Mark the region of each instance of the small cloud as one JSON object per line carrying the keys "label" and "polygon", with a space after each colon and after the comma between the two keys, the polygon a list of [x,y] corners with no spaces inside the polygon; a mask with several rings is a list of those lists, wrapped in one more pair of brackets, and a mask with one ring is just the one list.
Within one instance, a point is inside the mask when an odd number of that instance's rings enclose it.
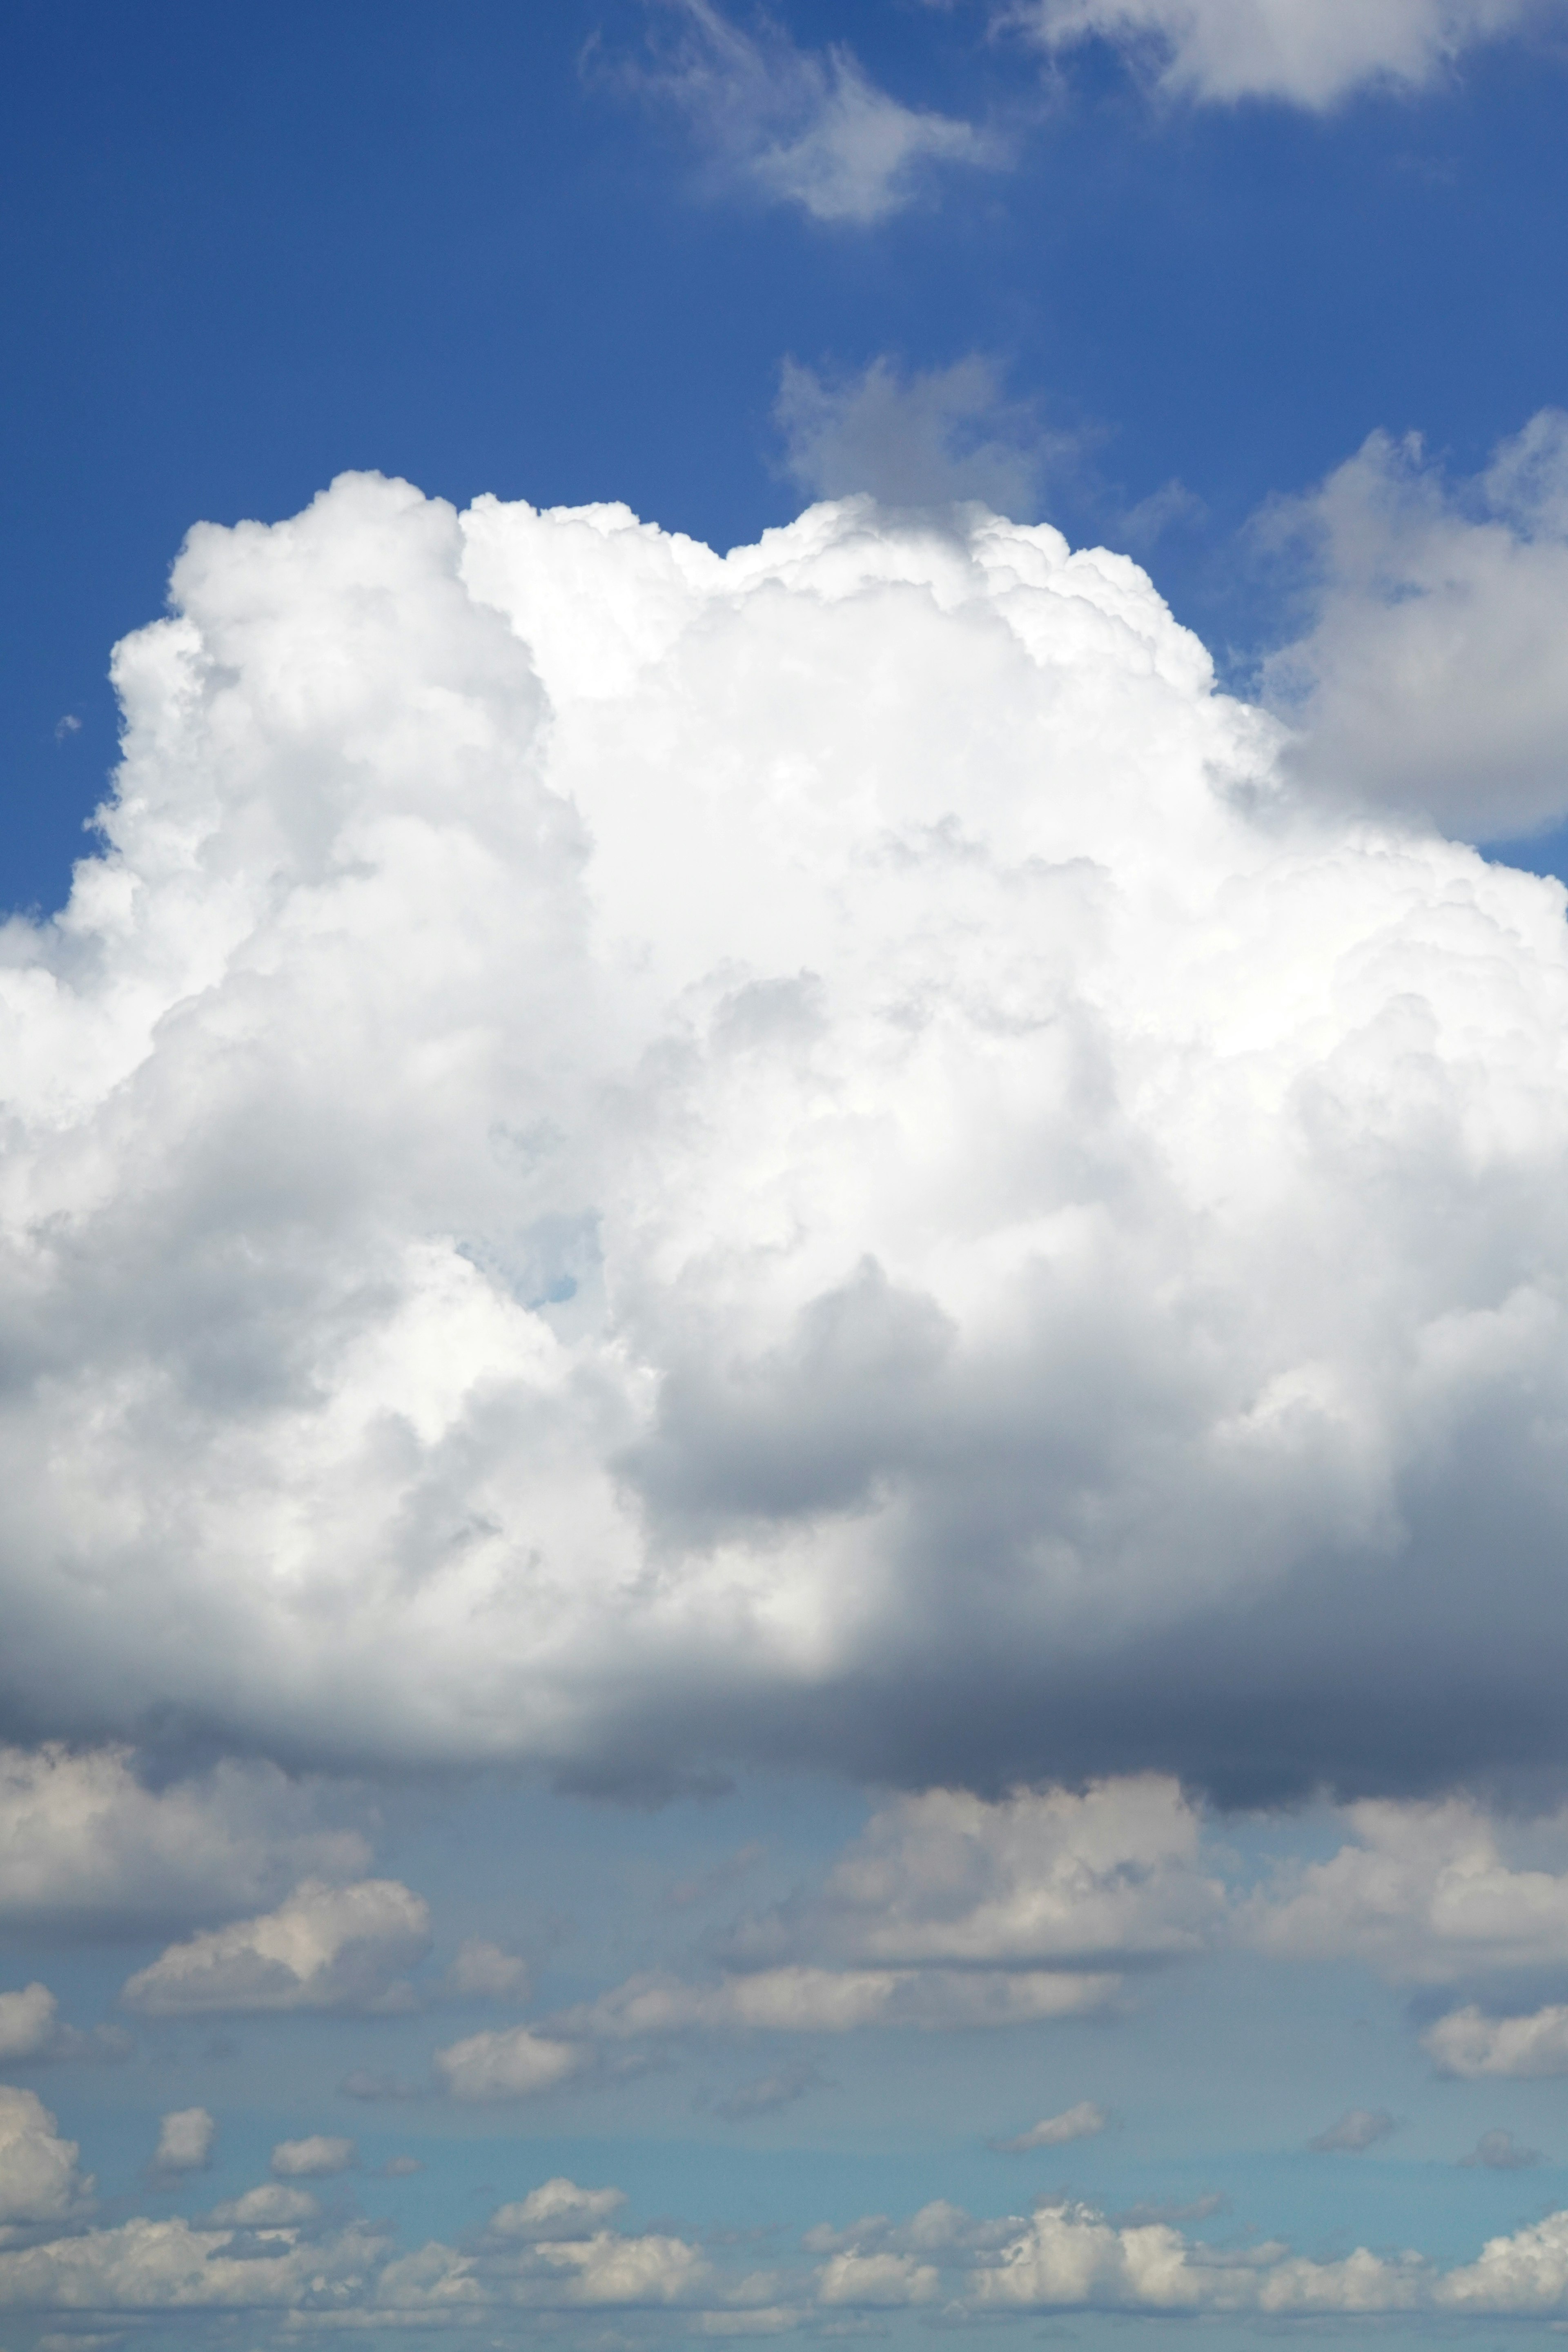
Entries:
{"label": "small cloud", "polygon": [[302,1882],[275,1912],[202,1934],[165,1950],[157,1960],[131,1978],[120,1996],[125,2006],[142,2014],[166,2016],[320,2010],[395,2012],[415,2005],[412,1990],[395,1972],[423,1957],[429,1945],[428,1908],[424,1900],[396,1881],[364,1880],[344,1887],[312,1879]]}
{"label": "small cloud", "polygon": [[616,2187],[586,2190],[565,2177],[555,2177],[531,2191],[521,2200],[504,2205],[491,2215],[488,2227],[490,2234],[529,2242],[561,2242],[589,2239],[611,2226],[615,2216],[626,2203],[625,2193]]}
{"label": "small cloud", "polygon": [[1363,2153],[1389,2137],[1397,2127],[1395,2120],[1387,2111],[1353,2108],[1345,2112],[1332,2126],[1306,2143],[1313,2152]]}
{"label": "small cloud", "polygon": [[1208,510],[1205,501],[1175,478],[1121,514],[1118,526],[1117,541],[1138,552],[1150,551],[1165,533],[1174,528],[1196,528],[1207,520]]}
{"label": "small cloud", "polygon": [[935,507],[974,500],[1017,518],[1034,513],[1042,476],[1051,463],[1077,454],[1073,438],[1046,431],[1033,405],[1005,398],[996,362],[973,353],[944,369],[906,373],[890,357],[879,357],[862,371],[834,376],[787,359],[773,415],[784,443],[784,467],[791,478],[812,498],[837,499],[865,493],[897,507]]}
{"label": "small cloud", "polygon": [[740,2086],[727,2098],[716,2104],[714,2112],[728,2122],[741,2123],[775,2112],[797,2101],[816,2087],[832,2087],[831,2083],[812,2062],[801,2059],[790,2063],[773,2073]]}
{"label": "small cloud", "polygon": [[410,2155],[402,2155],[390,2158],[379,2170],[379,2177],[390,2179],[399,2179],[411,2177],[423,2171],[425,2168],[421,2160]]}
{"label": "small cloud", "polygon": [[584,2053],[571,2043],[544,2038],[520,2025],[508,2031],[477,2034],[436,2053],[435,2064],[449,2096],[462,2102],[481,2103],[523,2099],[550,2089],[578,2071],[584,2062]]}
{"label": "small cloud", "polygon": [[334,2176],[356,2168],[358,2161],[357,2145],[352,2138],[317,2135],[276,2145],[271,2153],[270,2170],[280,2179]]}
{"label": "small cloud", "polygon": [[264,2184],[214,2207],[210,2219],[217,2226],[243,2228],[294,2227],[314,2219],[321,2210],[316,2198],[307,2190],[274,2184]]}
{"label": "small cloud", "polygon": [[997,2153],[1024,2154],[1041,2148],[1058,2147],[1101,2135],[1108,2128],[1110,2120],[1105,2111],[1092,2102],[1080,2102],[1063,2113],[1042,2121],[1015,2138],[989,2141],[988,2146]]}
{"label": "small cloud", "polygon": [[121,2027],[100,2027],[86,2033],[59,2021],[55,1995],[37,1980],[20,1990],[0,1994],[0,2063],[124,2062],[133,2047],[131,2038]]}
{"label": "small cloud", "polygon": [[83,723],[79,717],[67,712],[57,721],[53,732],[56,742],[62,742],[81,731]]}
{"label": "small cloud", "polygon": [[1541,2151],[1520,2147],[1506,2129],[1490,2129],[1482,2134],[1473,2150],[1458,2160],[1461,2167],[1510,2171],[1535,2168],[1545,2160]]}
{"label": "small cloud", "polygon": [[526,1998],[531,1976],[526,1961],[493,1942],[478,1937],[464,1940],[446,1974],[447,1990],[458,1998],[477,1998],[521,2000]]}
{"label": "small cloud", "polygon": [[800,49],[782,26],[763,16],[754,36],[743,32],[707,0],[663,0],[662,30],[650,40],[650,63],[622,65],[616,77],[625,88],[683,113],[727,182],[740,178],[773,201],[795,205],[818,222],[864,226],[879,222],[915,201],[931,166],[954,164],[995,169],[1011,160],[1004,142],[968,122],[905,105],[871,81],[850,49],[837,43],[818,53]]}
{"label": "small cloud", "polygon": [[206,2109],[196,2106],[166,2114],[162,2120],[159,2137],[153,2162],[153,2172],[165,2176],[177,2176],[206,2168],[216,2135],[216,2120]]}

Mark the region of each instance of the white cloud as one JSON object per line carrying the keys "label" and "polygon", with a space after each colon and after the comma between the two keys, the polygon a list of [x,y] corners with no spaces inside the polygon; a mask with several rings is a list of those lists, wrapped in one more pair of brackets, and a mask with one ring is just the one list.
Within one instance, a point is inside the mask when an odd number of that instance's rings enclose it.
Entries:
{"label": "white cloud", "polygon": [[741,1927],[732,1948],[752,1959],[803,1949],[906,1966],[947,1962],[990,1967],[1167,1957],[1197,1951],[1216,1936],[1226,1918],[1226,1893],[1200,1859],[1201,1816],[1174,1780],[1152,1775],[1094,1783],[1081,1794],[1064,1790],[1018,1790],[997,1801],[947,1789],[896,1799],[878,1811],[857,1843],[834,1864],[819,1895],[800,1895]]}
{"label": "white cloud", "polygon": [[1265,685],[1275,708],[1304,730],[1293,762],[1313,789],[1427,815],[1468,839],[1499,840],[1523,834],[1568,814],[1568,683],[1560,652],[1568,615],[1568,415],[1547,409],[1495,451],[1489,467],[1475,479],[1450,484],[1414,435],[1399,443],[1380,433],[1305,499],[1279,501],[1261,518],[1265,537],[1302,555],[1310,583],[1311,626],[1265,665]]}
{"label": "white cloud", "polygon": [[279,2179],[333,2176],[356,2168],[359,2159],[355,2142],[350,2137],[313,2135],[300,2139],[278,2143],[272,2150],[269,2169]]}
{"label": "white cloud", "polygon": [[314,2219],[321,2210],[318,2200],[310,2191],[269,2182],[252,2189],[234,2199],[222,2201],[214,2208],[209,2219],[216,2227],[273,2229],[297,2227]]}
{"label": "white cloud", "polygon": [[1044,2147],[1058,2147],[1101,2135],[1108,2127],[1110,2120],[1103,2109],[1092,2102],[1079,2102],[1069,2109],[1040,2122],[1015,2137],[994,2141],[991,2145],[1000,2152],[1025,2155]]}
{"label": "white cloud", "polygon": [[217,2129],[213,2116],[202,2106],[167,2113],[163,2116],[153,2167],[159,2173],[174,2175],[206,2168]]}
{"label": "white cloud", "polygon": [[625,2192],[614,2188],[584,2189],[565,2177],[557,2177],[532,2189],[523,2200],[498,2208],[487,2225],[492,2235],[529,2241],[563,2241],[593,2237],[613,2223],[614,2217],[626,2203]]}
{"label": "white cloud", "polygon": [[1422,2037],[1423,2043],[1445,2072],[1463,2077],[1500,2076],[1537,2077],[1568,2075],[1568,2006],[1550,2005],[1528,2014],[1489,2016],[1477,2004],[1469,2004],[1438,2020]]}
{"label": "white cloud", "polygon": [[688,117],[725,178],[738,178],[771,200],[795,205],[819,222],[863,226],[878,223],[917,199],[933,166],[995,167],[1006,160],[1000,141],[969,123],[901,103],[869,79],[849,48],[837,43],[820,53],[799,49],[781,26],[763,18],[754,37],[743,32],[708,0],[663,0],[664,16],[655,28],[657,62],[649,68],[622,67],[630,87],[672,105]]}
{"label": "white cloud", "polygon": [[74,2217],[89,2203],[96,2183],[78,2170],[79,2145],[60,2138],[56,2118],[31,2091],[0,2084],[0,2228],[62,2221]]}
{"label": "white cloud", "polygon": [[316,1781],[291,1780],[271,1764],[225,1760],[207,1772],[152,1790],[137,1778],[133,1753],[123,1746],[78,1750],[52,1742],[38,1748],[0,1748],[0,1920],[11,1926],[124,1927],[221,1914],[276,1897],[292,1879],[310,1872],[344,1877],[362,1874],[371,1856],[359,1829],[335,1826],[324,1814],[342,1801]]}
{"label": "white cloud", "polygon": [[1394,1982],[1447,1982],[1485,1970],[1551,1966],[1560,1961],[1568,1936],[1568,1873],[1511,1867],[1500,1851],[1498,1825],[1473,1801],[1456,1798],[1435,1805],[1369,1800],[1346,1809],[1355,1839],[1326,1862],[1289,1867],[1252,1900],[1247,1915],[1250,1933],[1260,1948],[1282,1958],[1319,1958],[1353,1955]]}
{"label": "white cloud", "polygon": [[711,1985],[650,1974],[634,1978],[594,2001],[565,2011],[551,2022],[563,2035],[614,2039],[693,2032],[846,2032],[870,2026],[943,2031],[1011,2026],[1103,2010],[1118,1990],[1117,1977],[1056,1971],[939,1969],[835,1969],[805,1965],[789,1965],[725,1977]]}
{"label": "white cloud", "polygon": [[1006,14],[1029,26],[1051,50],[1095,37],[1121,43],[1151,58],[1167,88],[1201,99],[1226,102],[1250,98],[1278,99],[1312,109],[1326,109],[1367,88],[1417,89],[1430,84],[1475,45],[1517,30],[1553,12],[1554,0],[1017,0]]}
{"label": "white cloud", "polygon": [[1079,1780],[1158,1765],[1235,1795],[1560,1759],[1568,1635],[1539,1610],[1567,1506],[1561,1053],[1568,955],[1560,890],[1398,825],[1369,825],[1278,788],[1271,723],[1214,692],[1208,660],[1127,561],[976,516],[944,532],[848,502],[721,558],[608,508],[551,515],[482,501],[464,518],[404,487],[354,478],[287,525],[195,531],[175,575],[175,613],[120,650],[127,751],[104,855],[83,862],[68,913],[0,940],[0,1053],[10,1118],[0,1192],[0,1324],[19,1372],[0,1398],[7,1538],[0,1698],[110,1738],[159,1713],[320,1765],[538,1760],[579,1785],[668,1786],[728,1755],[809,1759],[910,1786]]}
{"label": "white cloud", "polygon": [[475,1937],[464,1940],[447,1972],[447,1989],[458,1997],[519,2000],[526,1999],[531,1973],[525,1961],[488,1939]]}
{"label": "white cloud", "polygon": [[585,2055],[571,2043],[540,2035],[523,2025],[503,2031],[484,2032],[468,2038],[436,2053],[434,2063],[449,2096],[461,2102],[484,2103],[525,2099],[551,2089],[582,2068]]}
{"label": "white cloud", "polygon": [[206,1932],[170,1948],[127,1981],[121,1997],[125,2007],[146,2015],[165,2015],[315,2010],[389,2011],[411,2006],[412,1996],[397,1973],[424,1956],[430,1943],[427,1905],[396,1881],[366,1880],[341,1888],[307,1879],[272,1913]]}
{"label": "white cloud", "polygon": [[997,366],[984,355],[973,354],[944,369],[907,373],[885,356],[857,373],[833,379],[792,360],[784,362],[773,417],[784,439],[787,471],[800,488],[813,497],[835,499],[865,492],[898,507],[920,507],[974,499],[1013,515],[1032,513],[1047,465],[1070,461],[1075,446],[1068,436],[1047,433],[1030,405],[1006,398]]}
{"label": "white cloud", "polygon": [[36,1981],[20,1990],[0,1994],[0,2064],[14,2060],[121,2060],[129,2054],[131,2043],[121,2029],[100,2027],[87,2034],[60,2021],[55,1995],[42,1983]]}
{"label": "white cloud", "polygon": [[1396,2128],[1395,2119],[1385,2111],[1352,2108],[1344,2113],[1331,2125],[1307,2143],[1313,2152],[1362,2154],[1391,2137]]}
{"label": "white cloud", "polygon": [[1510,2171],[1538,2167],[1543,2160],[1541,2151],[1519,2145],[1508,2130],[1494,2128],[1482,2133],[1474,2149],[1458,2160],[1462,2168]]}

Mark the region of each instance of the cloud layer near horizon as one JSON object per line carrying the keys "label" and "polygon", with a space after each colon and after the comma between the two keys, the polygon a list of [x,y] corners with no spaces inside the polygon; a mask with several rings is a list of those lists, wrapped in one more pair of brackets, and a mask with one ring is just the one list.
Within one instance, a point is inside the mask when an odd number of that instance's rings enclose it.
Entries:
{"label": "cloud layer near horizon", "polygon": [[609,507],[549,514],[483,499],[464,516],[400,484],[349,476],[289,523],[195,530],[174,574],[175,613],[120,648],[127,744],[106,840],[59,919],[0,934],[7,1135],[0,1218],[0,1465],[12,1507],[0,1705],[13,1737],[212,1734],[321,1764],[539,1759],[580,1784],[666,1786],[750,1755],[975,1786],[1157,1765],[1239,1796],[1313,1784],[1408,1789],[1499,1766],[1562,1767],[1559,1532],[1567,1501],[1563,892],[1437,839],[1290,799],[1270,721],[1215,692],[1208,659],[1130,562],[974,512],[953,534],[830,505],[724,559]]}

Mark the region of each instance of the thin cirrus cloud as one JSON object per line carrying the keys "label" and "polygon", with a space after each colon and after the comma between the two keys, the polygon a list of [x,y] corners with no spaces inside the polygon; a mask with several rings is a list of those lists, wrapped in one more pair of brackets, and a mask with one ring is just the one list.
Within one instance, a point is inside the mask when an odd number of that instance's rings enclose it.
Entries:
{"label": "thin cirrus cloud", "polygon": [[744,185],[763,199],[795,206],[821,224],[863,227],[877,224],[919,200],[940,167],[998,168],[1010,159],[998,134],[931,110],[907,106],[872,81],[847,46],[834,44],[822,52],[801,49],[782,25],[763,16],[755,33],[745,32],[709,0],[651,0],[649,53],[646,59],[620,58],[607,71],[627,93],[672,110],[687,121],[721,183]]}
{"label": "thin cirrus cloud", "polygon": [[[284,525],[196,530],[174,573],[174,612],[120,648],[125,765],[64,914],[5,926],[0,1008],[14,1175],[0,1217],[28,1286],[0,1303],[21,1376],[0,1395],[0,1469],[10,1506],[0,1702],[16,1730],[122,1739],[149,1720],[200,1722],[305,1767],[538,1761],[572,1787],[667,1790],[742,1758],[981,1790],[1155,1770],[1251,1802],[1322,1787],[1411,1791],[1507,1765],[1561,1770],[1568,1638],[1539,1607],[1565,1508],[1559,1058],[1568,977],[1560,886],[1487,863],[1395,811],[1370,824],[1282,766],[1279,725],[1215,689],[1210,660],[1129,560],[965,509],[939,522],[841,500],[723,558],[611,507],[551,513],[483,499],[464,515],[403,485],[354,477]],[[89,1562],[100,1603],[85,1618],[68,1598]]]}
{"label": "thin cirrus cloud", "polygon": [[1024,27],[1051,53],[1096,38],[1121,46],[1169,91],[1212,103],[1271,99],[1321,111],[1368,89],[1408,92],[1429,87],[1481,43],[1525,30],[1534,22],[1563,15],[1556,0],[1014,0],[1001,12],[1005,21]]}
{"label": "thin cirrus cloud", "polygon": [[430,1943],[428,1906],[396,1881],[367,1880],[337,1888],[313,1879],[302,1883],[274,1912],[204,1933],[171,1948],[128,1980],[120,1997],[126,2009],[147,2016],[170,2016],[321,2010],[391,2013],[411,2007],[415,1998],[400,1972],[425,1957]]}

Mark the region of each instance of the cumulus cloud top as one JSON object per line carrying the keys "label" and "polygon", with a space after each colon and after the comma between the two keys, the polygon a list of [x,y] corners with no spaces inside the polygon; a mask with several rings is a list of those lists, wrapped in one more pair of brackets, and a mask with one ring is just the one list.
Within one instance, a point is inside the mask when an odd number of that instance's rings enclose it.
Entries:
{"label": "cumulus cloud top", "polygon": [[[1298,805],[1277,782],[1272,723],[1215,691],[1209,661],[1130,562],[972,510],[941,530],[849,500],[722,557],[609,507],[547,513],[484,499],[464,516],[399,484],[349,477],[289,523],[195,531],[174,577],[175,612],[120,648],[126,750],[105,832],[59,919],[0,937],[0,1311],[16,1374],[0,1402],[9,1528],[0,1705],[17,1729],[126,1737],[152,1710],[305,1760],[539,1759],[582,1784],[670,1783],[731,1756],[805,1757],[914,1781],[993,1785],[1156,1766],[1247,1796],[1333,1779],[1411,1787],[1482,1764],[1563,1762],[1555,1571],[1563,1505],[1567,950],[1560,890],[1433,838]],[[339,1976],[238,1939],[155,1963],[134,2000],[339,2000]]]}
{"label": "cumulus cloud top", "polygon": [[306,1880],[275,1912],[197,1936],[169,1949],[127,1981],[121,1997],[124,2006],[149,2016],[298,2010],[388,2010],[406,2006],[412,1997],[396,1972],[422,1957],[429,1946],[428,1906],[396,1881],[365,1880],[342,1888]]}
{"label": "cumulus cloud top", "polygon": [[270,2170],[281,2179],[337,2175],[353,2168],[359,2160],[355,2143],[352,2138],[317,2134],[275,2145],[270,2156]]}
{"label": "cumulus cloud top", "polygon": [[1553,14],[1552,0],[1020,0],[1006,13],[1030,26],[1049,48],[1060,48],[1094,36],[1121,43],[1152,57],[1167,87],[1208,100],[1274,98],[1317,110],[1329,107],[1370,86],[1410,89],[1430,83],[1469,47]]}
{"label": "cumulus cloud top", "polygon": [[163,2115],[153,2163],[156,2172],[174,2175],[204,2169],[209,2161],[216,2130],[216,2120],[207,2109],[198,2105]]}
{"label": "cumulus cloud top", "polygon": [[59,2222],[73,2218],[89,2203],[95,2184],[90,2177],[82,2177],[78,2166],[79,2146],[59,2137],[57,2120],[32,2091],[0,2084],[0,2226]]}

